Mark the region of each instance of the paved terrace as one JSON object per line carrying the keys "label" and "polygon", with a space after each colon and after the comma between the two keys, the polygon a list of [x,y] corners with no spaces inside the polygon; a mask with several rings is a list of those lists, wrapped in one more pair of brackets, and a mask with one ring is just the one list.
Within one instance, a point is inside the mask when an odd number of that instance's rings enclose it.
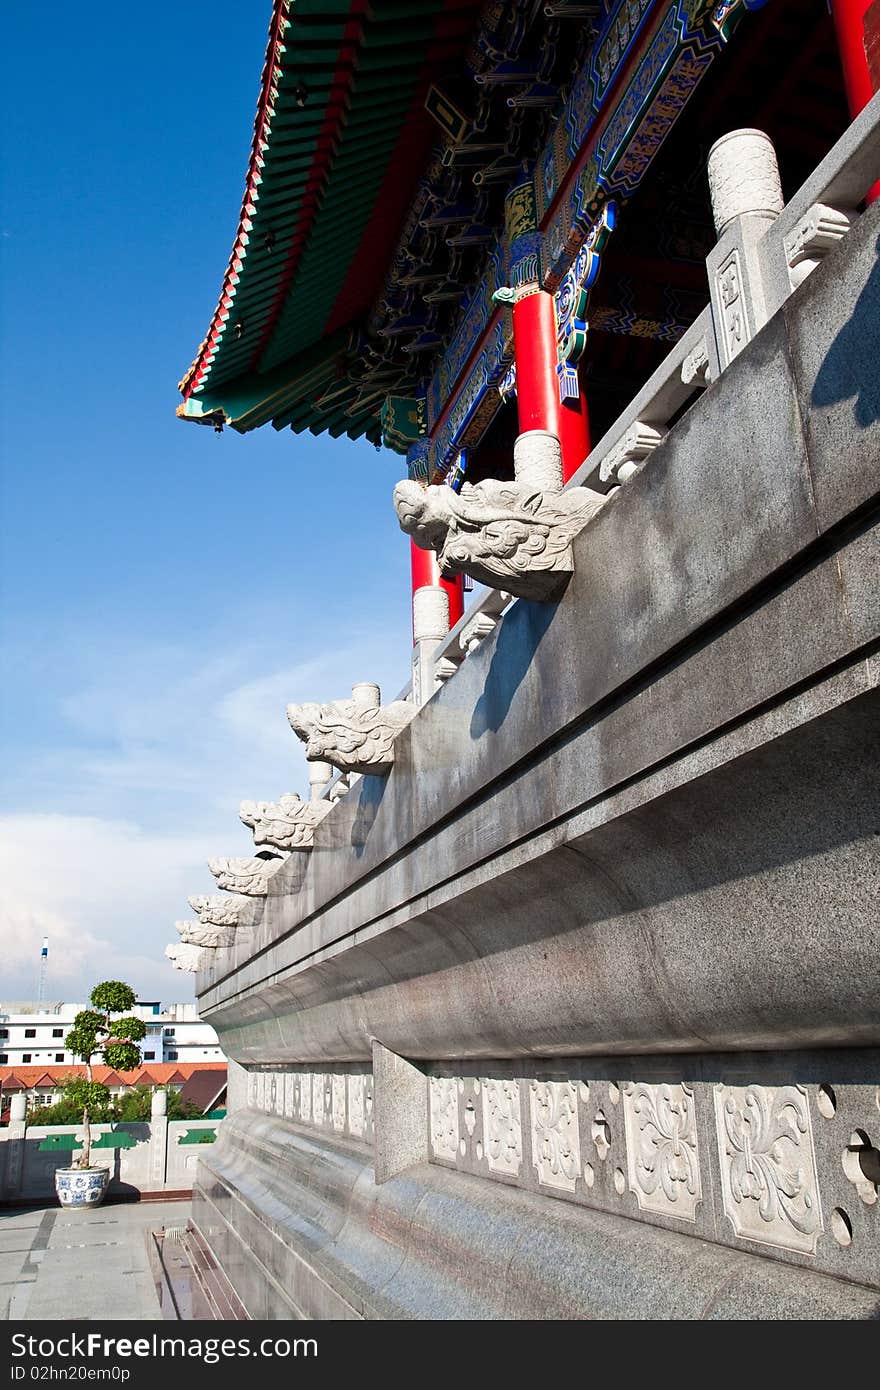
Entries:
{"label": "paved terrace", "polygon": [[146,1233],[167,1226],[184,1226],[190,1214],[189,1202],[154,1202],[146,1204],[108,1204],[91,1211],[67,1211],[53,1204],[37,1208],[0,1211],[0,1319],[16,1321],[67,1320],[161,1320],[162,1315],[149,1264]]}

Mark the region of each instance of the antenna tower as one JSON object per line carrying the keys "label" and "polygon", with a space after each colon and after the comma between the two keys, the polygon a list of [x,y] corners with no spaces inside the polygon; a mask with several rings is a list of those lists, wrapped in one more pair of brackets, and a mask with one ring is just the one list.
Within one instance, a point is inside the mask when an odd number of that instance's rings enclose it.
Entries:
{"label": "antenna tower", "polygon": [[44,936],[41,950],[38,995],[38,1004],[45,1004],[47,978],[48,956],[48,936]]}

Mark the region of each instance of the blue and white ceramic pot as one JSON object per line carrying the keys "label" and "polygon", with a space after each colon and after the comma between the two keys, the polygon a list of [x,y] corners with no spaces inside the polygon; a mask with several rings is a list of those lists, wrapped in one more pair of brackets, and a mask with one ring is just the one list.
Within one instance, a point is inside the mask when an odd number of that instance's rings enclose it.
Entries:
{"label": "blue and white ceramic pot", "polygon": [[75,1168],[57,1169],[55,1173],[55,1183],[57,1195],[61,1206],[71,1208],[92,1208],[98,1206],[103,1200],[107,1190],[110,1174],[109,1169],[101,1167],[84,1170]]}

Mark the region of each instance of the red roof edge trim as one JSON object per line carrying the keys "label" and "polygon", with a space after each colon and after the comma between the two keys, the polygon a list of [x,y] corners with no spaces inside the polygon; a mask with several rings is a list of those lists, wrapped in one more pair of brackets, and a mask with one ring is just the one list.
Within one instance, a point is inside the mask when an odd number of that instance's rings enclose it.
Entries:
{"label": "red roof edge trim", "polygon": [[258,103],[252,144],[238,230],[218,303],[209,330],[194,362],[178,387],[186,400],[197,389],[208,366],[206,356],[209,346],[214,344],[221,325],[219,314],[225,295],[231,300],[233,294],[231,277],[240,247],[244,221],[253,209],[252,205],[259,179],[259,170],[263,165],[262,152],[265,147],[265,135],[274,113],[278,77],[284,48],[281,38],[288,23],[291,0],[273,0],[273,11],[269,28],[269,37],[261,80],[261,91]]}

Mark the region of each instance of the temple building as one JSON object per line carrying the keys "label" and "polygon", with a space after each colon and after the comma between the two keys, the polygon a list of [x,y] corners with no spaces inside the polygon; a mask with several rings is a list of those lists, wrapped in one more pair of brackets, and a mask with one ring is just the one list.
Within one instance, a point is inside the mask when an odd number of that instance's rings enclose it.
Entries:
{"label": "temple building", "polygon": [[253,852],[209,863],[221,895],[195,897],[170,959],[198,975],[199,1007],[230,1059],[229,1117],[199,1171],[193,1218],[251,1316],[279,1317],[863,1317],[880,1307],[880,981],[875,948],[878,855],[868,812],[876,793],[878,604],[869,566],[880,469],[880,294],[876,260],[880,159],[880,0],[339,0],[274,0],[238,231],[207,334],[180,385],[182,420],[243,433],[262,427],[366,440],[401,457],[393,500],[412,562],[412,660],[406,688],[386,704],[366,672],[352,672],[352,699],[287,708],[310,767],[312,797],[241,803]]}

